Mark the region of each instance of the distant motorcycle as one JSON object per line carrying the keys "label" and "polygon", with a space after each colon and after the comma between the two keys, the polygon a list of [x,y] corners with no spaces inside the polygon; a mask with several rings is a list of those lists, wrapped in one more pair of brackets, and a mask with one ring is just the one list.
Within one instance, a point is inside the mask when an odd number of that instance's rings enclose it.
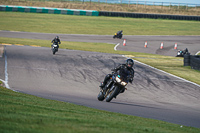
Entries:
{"label": "distant motorcycle", "polygon": [[53,55],[58,51],[58,44],[54,43],[52,45],[51,51],[52,49]]}
{"label": "distant motorcycle", "polygon": [[123,33],[122,29],[121,31],[119,31],[116,33],[115,33],[113,37],[114,39],[117,38],[121,39],[123,35],[122,31]]}
{"label": "distant motorcycle", "polygon": [[112,76],[107,82],[104,88],[100,88],[100,91],[97,97],[99,101],[104,101],[102,100],[106,99],[106,102],[110,102],[113,98],[117,98],[115,97],[120,93],[124,92],[126,88],[125,87],[128,83],[129,80],[128,75],[125,74],[125,73],[118,71],[120,72],[114,73],[113,72]]}
{"label": "distant motorcycle", "polygon": [[176,57],[184,57],[184,55],[189,53],[187,48],[184,50],[178,50]]}
{"label": "distant motorcycle", "polygon": [[176,58],[177,57],[183,57],[184,55],[182,50],[178,50]]}

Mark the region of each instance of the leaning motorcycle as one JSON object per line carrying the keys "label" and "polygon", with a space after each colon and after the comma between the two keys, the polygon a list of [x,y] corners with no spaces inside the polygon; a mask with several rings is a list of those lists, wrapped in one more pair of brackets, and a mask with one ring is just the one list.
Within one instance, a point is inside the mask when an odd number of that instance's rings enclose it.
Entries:
{"label": "leaning motorcycle", "polygon": [[114,39],[117,38],[121,39],[123,35],[123,33],[115,33],[113,37]]}
{"label": "leaning motorcycle", "polygon": [[115,97],[120,93],[124,92],[125,88],[125,87],[128,83],[129,80],[128,75],[122,72],[115,72],[117,73],[113,73],[111,77],[107,82],[104,88],[100,88],[100,91],[97,97],[99,101],[104,101],[102,100],[106,99],[106,102],[110,102],[113,98],[117,98]]}
{"label": "leaning motorcycle", "polygon": [[54,43],[52,45],[51,51],[52,49],[53,55],[58,51],[58,44]]}

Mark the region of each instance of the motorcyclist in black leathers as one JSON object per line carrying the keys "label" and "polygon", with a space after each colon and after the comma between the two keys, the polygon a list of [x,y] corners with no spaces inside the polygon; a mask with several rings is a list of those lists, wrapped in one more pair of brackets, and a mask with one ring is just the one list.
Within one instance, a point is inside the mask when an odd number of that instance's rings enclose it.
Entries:
{"label": "motorcyclist in black leathers", "polygon": [[[125,64],[121,64],[115,68],[113,69],[111,69],[111,71],[116,72],[119,70],[124,69],[125,71],[123,72],[128,72],[129,78],[129,82],[132,83],[134,76],[134,68],[133,70],[134,61],[131,59],[127,59]],[[104,80],[99,87],[102,87],[100,88],[104,89],[104,87],[109,79],[112,77],[112,74],[109,74],[105,76]],[[121,93],[122,93],[125,91],[123,90]]]}
{"label": "motorcyclist in black leathers", "polygon": [[117,32],[118,36],[120,34],[122,34],[123,30]]}
{"label": "motorcyclist in black leathers", "polygon": [[[59,47],[58,43],[59,44],[61,44],[59,37],[60,36],[56,36],[51,42],[52,43],[58,45],[58,49]],[[52,46],[52,45],[51,44],[51,46]]]}

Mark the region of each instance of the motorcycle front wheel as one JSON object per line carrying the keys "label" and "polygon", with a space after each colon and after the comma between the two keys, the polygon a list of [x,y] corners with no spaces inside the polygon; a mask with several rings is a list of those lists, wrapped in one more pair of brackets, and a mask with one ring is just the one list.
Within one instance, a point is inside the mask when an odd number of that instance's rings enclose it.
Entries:
{"label": "motorcycle front wheel", "polygon": [[99,101],[103,101],[105,99],[102,91],[100,91],[97,98],[98,98]]}
{"label": "motorcycle front wheel", "polygon": [[120,91],[118,86],[117,86],[107,95],[106,100],[106,102],[109,102],[115,97],[115,95],[116,97],[119,92]]}
{"label": "motorcycle front wheel", "polygon": [[54,48],[52,48],[53,55],[56,53],[56,49]]}

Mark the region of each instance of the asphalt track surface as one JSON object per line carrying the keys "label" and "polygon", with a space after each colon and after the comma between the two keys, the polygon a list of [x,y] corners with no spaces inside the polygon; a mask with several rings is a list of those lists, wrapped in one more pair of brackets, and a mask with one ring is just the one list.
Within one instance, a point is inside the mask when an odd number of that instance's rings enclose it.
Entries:
{"label": "asphalt track surface", "polygon": [[[60,49],[54,56],[49,48],[11,45],[12,46],[2,46],[5,48],[4,56],[0,58],[0,79],[5,79],[5,69],[7,68],[8,76],[8,82],[10,89],[21,92],[46,98],[78,104],[93,108],[126,114],[165,121],[182,125],[200,128],[200,86],[191,83],[181,79],[139,63],[135,62],[135,76],[133,84],[128,84],[128,90],[118,96],[109,103],[105,102],[106,101],[101,102],[96,99],[99,92],[99,83],[103,80],[105,75],[111,72],[110,69],[125,61],[125,58],[120,55],[92,52],[72,50]],[[127,40],[127,46],[118,45],[117,50],[127,50],[141,52],[146,52],[144,46],[144,41],[149,41],[148,48],[151,48],[150,53],[154,53],[173,56],[176,52],[173,48],[174,43],[181,43],[179,47],[183,47],[191,40],[189,45],[186,45],[192,54],[199,51],[199,36],[148,36],[124,36]],[[5,31],[0,31],[0,37],[7,37],[51,40],[55,35],[59,35],[62,41],[103,42],[117,44],[123,41],[119,39],[112,39],[112,36],[82,35],[47,34],[39,33],[13,32]],[[165,38],[163,52],[158,48],[162,37]],[[151,40],[154,44],[150,45]],[[159,41],[158,45],[154,43]]]}

